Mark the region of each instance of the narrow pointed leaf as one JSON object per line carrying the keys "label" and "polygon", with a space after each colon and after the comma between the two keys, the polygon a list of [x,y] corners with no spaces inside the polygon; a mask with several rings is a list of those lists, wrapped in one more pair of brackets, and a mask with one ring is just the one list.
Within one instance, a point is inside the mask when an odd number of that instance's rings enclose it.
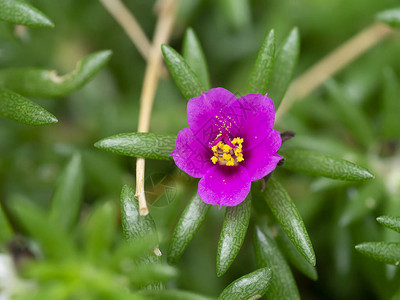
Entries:
{"label": "narrow pointed leaf", "polygon": [[281,250],[290,263],[298,270],[311,279],[315,281],[318,279],[317,269],[304,258],[304,257],[293,244],[287,236],[285,232],[279,227],[278,234],[275,238]]}
{"label": "narrow pointed leaf", "polygon": [[0,116],[10,119],[23,124],[39,126],[37,125],[48,125],[53,124],[58,122],[56,117],[40,106],[26,98],[16,93],[9,90],[0,89]]}
{"label": "narrow pointed leaf", "polygon": [[217,254],[216,264],[217,276],[219,277],[223,275],[228,269],[236,257],[243,243],[249,223],[251,212],[251,196],[249,195],[243,202],[236,206],[232,207],[227,207],[226,210],[224,221],[219,240]]}
{"label": "narrow pointed leaf", "polygon": [[257,225],[254,236],[254,245],[257,263],[258,267],[267,267],[271,269],[272,273],[272,278],[270,282],[270,285],[266,293],[266,298],[271,300],[276,299],[276,300],[287,299],[301,299],[292,273],[288,265],[283,256],[280,252],[276,243],[270,236],[270,235],[264,232]]}
{"label": "narrow pointed leaf", "polygon": [[355,247],[361,253],[381,262],[398,266],[400,265],[400,243],[380,242],[369,242],[367,243],[360,244]]}
{"label": "narrow pointed leaf", "polygon": [[145,296],[146,298],[144,299],[161,300],[215,300],[215,298],[213,298],[206,296],[201,295],[186,291],[173,289],[169,289],[171,290],[161,290],[157,291],[151,290],[144,290],[139,292],[139,294]]}
{"label": "narrow pointed leaf", "polygon": [[393,27],[400,27],[400,7],[396,8],[395,8],[387,10],[380,12],[376,15],[376,19],[379,21],[384,22]]}
{"label": "narrow pointed leaf", "polygon": [[400,137],[400,117],[399,119],[400,111],[400,89],[399,80],[394,73],[393,69],[390,68],[385,70],[383,79],[384,80],[383,104],[381,121],[382,127],[382,133],[384,137],[394,139]]}
{"label": "narrow pointed leaf", "polygon": [[205,91],[209,90],[211,87],[208,68],[205,56],[199,40],[195,32],[192,28],[188,28],[186,32],[183,42],[183,56],[186,62],[192,70],[197,76],[202,85],[205,87]]}
{"label": "narrow pointed leaf", "polygon": [[115,206],[111,202],[107,202],[95,208],[95,209],[89,218],[84,228],[85,238],[85,250],[88,256],[94,260],[100,257],[100,254],[109,249],[115,236],[116,225],[116,211]]}
{"label": "narrow pointed leaf", "polygon": [[59,224],[59,226],[65,230],[70,230],[76,222],[78,218],[82,201],[83,185],[83,172],[80,154],[74,154],[58,178],[54,194],[51,202],[50,217],[52,221]]}
{"label": "narrow pointed leaf", "polygon": [[248,93],[255,93],[264,95],[268,92],[269,88],[270,80],[273,72],[273,68],[275,59],[275,33],[273,28],[265,39],[259,52],[251,74],[249,79],[248,86]]}
{"label": "narrow pointed leaf", "polygon": [[236,280],[227,286],[219,296],[218,300],[230,300],[253,299],[257,299],[262,297],[266,292],[269,286],[270,281],[272,276],[271,268],[260,268],[260,269],[245,275]]}
{"label": "narrow pointed leaf", "polygon": [[5,214],[1,205],[0,206],[0,246],[4,243],[5,243],[12,237],[13,233],[13,231]]}
{"label": "narrow pointed leaf", "polygon": [[280,153],[285,159],[283,166],[285,168],[295,172],[305,173],[311,175],[318,176],[322,176],[334,179],[338,179],[348,181],[363,181],[375,178],[368,170],[351,162],[309,150],[299,149],[289,149]]}
{"label": "narrow pointed leaf", "polygon": [[347,128],[351,132],[353,137],[357,140],[366,148],[372,144],[374,140],[373,130],[371,127],[370,123],[359,107],[357,107],[339,85],[332,80],[330,80],[325,85],[330,96],[331,102],[333,108],[336,112],[338,118]]}
{"label": "narrow pointed leaf", "polygon": [[377,218],[377,221],[384,226],[399,233],[400,233],[400,217],[388,216],[382,216]]}
{"label": "narrow pointed leaf", "polygon": [[53,22],[43,13],[28,3],[24,1],[20,0],[0,0],[0,20],[8,22],[13,24],[17,24],[24,25],[32,27],[45,27],[50,28],[54,27]]}
{"label": "narrow pointed leaf", "polygon": [[0,87],[4,87],[12,90],[25,96],[49,98],[64,96],[80,88],[92,78],[110,59],[112,53],[109,49],[91,54],[85,57],[77,63],[75,70],[65,75],[60,76],[53,70],[48,70],[29,68],[13,68],[0,70]]}
{"label": "narrow pointed leaf", "polygon": [[303,221],[295,205],[286,191],[274,178],[270,178],[264,191],[263,195],[269,207],[276,218],[289,238],[299,251],[306,259],[310,264],[315,265],[316,261],[315,254],[310,240]]}
{"label": "narrow pointed leaf", "polygon": [[135,132],[133,133],[124,133],[115,135],[101,140],[95,143],[95,147],[97,148],[117,154],[134,157],[139,157],[164,160],[172,160],[172,152],[176,147],[175,145],[176,135],[170,135],[151,133],[139,133]]}
{"label": "narrow pointed leaf", "polygon": [[178,222],[173,233],[169,246],[168,253],[168,263],[173,264],[177,262],[197,232],[204,220],[211,206],[203,202],[197,194],[196,194],[187,205]]}
{"label": "narrow pointed leaf", "polygon": [[217,3],[219,3],[222,15],[227,19],[229,25],[234,29],[238,31],[242,30],[250,25],[251,20],[250,5],[248,0],[218,0]]}
{"label": "narrow pointed leaf", "polygon": [[300,38],[298,29],[294,28],[289,34],[277,52],[275,59],[273,72],[271,80],[269,87],[268,95],[273,101],[275,105],[275,109],[278,108],[284,96],[294,74],[295,67],[296,67],[300,50]]}
{"label": "narrow pointed leaf", "polygon": [[63,232],[62,228],[59,227],[57,223],[53,223],[46,214],[35,205],[21,196],[14,196],[9,200],[8,205],[12,214],[15,216],[18,221],[28,233],[40,243],[44,252],[49,258],[58,260],[67,258],[74,254],[74,248],[70,236]]}
{"label": "narrow pointed leaf", "polygon": [[186,100],[202,95],[202,91],[206,90],[201,83],[197,76],[189,66],[183,57],[172,48],[166,45],[162,45],[162,52],[167,66],[170,71],[175,82],[177,86]]}

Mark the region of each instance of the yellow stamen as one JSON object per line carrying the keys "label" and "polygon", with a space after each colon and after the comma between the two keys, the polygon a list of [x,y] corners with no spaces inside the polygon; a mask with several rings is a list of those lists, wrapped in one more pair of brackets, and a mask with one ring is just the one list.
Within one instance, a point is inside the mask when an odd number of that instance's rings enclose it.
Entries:
{"label": "yellow stamen", "polygon": [[[233,147],[220,141],[210,149],[213,151],[213,155],[210,160],[215,164],[218,162],[221,165],[232,166],[236,166],[240,162],[244,161],[243,154],[242,152],[243,148],[242,144],[244,139],[237,137],[230,141],[231,145],[236,146]],[[220,136],[218,134],[217,138]]]}

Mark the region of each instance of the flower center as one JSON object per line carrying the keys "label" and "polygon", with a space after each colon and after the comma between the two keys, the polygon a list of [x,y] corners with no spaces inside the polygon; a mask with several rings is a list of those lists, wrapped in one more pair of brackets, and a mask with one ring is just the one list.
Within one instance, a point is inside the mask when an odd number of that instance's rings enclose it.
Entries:
{"label": "flower center", "polygon": [[237,166],[239,162],[244,161],[242,149],[243,138],[236,137],[232,141],[228,140],[226,144],[222,140],[212,147],[213,155],[211,158],[213,164],[219,163],[219,165],[233,166]]}

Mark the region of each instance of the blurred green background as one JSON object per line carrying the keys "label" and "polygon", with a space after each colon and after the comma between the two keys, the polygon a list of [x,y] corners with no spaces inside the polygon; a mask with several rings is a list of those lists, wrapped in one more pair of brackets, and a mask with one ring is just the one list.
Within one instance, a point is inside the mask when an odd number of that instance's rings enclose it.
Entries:
{"label": "blurred green background", "polygon": [[[58,117],[59,123],[46,127],[31,127],[0,118],[0,201],[7,212],[7,200],[15,193],[22,194],[44,207],[49,205],[57,177],[75,150],[81,151],[84,168],[84,203],[81,213],[84,217],[96,203],[111,200],[118,207],[121,188],[124,183],[134,184],[135,160],[94,149],[93,144],[100,139],[117,133],[137,131],[139,100],[146,63],[124,32],[98,0],[81,1],[75,0],[54,1],[36,0],[30,2],[51,18],[55,24],[55,29],[28,29],[22,34],[16,34],[12,25],[0,22],[0,68],[29,66],[58,70],[60,74],[70,72],[81,57],[98,50],[110,49],[114,52],[109,64],[84,87],[62,99],[32,99]],[[292,130],[298,135],[286,144],[298,145],[357,162],[369,168],[376,177],[373,181],[356,185],[291,173],[280,169],[276,173],[300,210],[316,252],[319,280],[314,282],[294,270],[302,299],[388,299],[400,282],[397,270],[375,262],[353,250],[356,244],[365,241],[399,239],[378,226],[375,218],[381,214],[400,215],[400,188],[399,127],[389,134],[383,129],[385,77],[400,75],[400,34],[396,33],[348,66],[335,77],[336,87],[368,121],[365,129],[372,138],[366,145],[361,137],[353,134],[331,94],[323,87],[295,105],[276,126],[279,131]],[[334,0],[330,1],[314,0],[250,0],[182,0],[170,45],[180,51],[184,32],[190,26],[198,34],[207,58],[213,87],[222,86],[240,95],[244,93],[247,80],[262,41],[270,29],[275,28],[278,44],[293,26],[298,26],[301,36],[301,52],[295,78],[342,43],[372,23],[377,12],[400,4],[394,0]],[[205,222],[178,264],[179,277],[167,285],[216,296],[229,282],[256,269],[250,232],[238,257],[227,274],[220,278],[215,275],[215,256],[223,213],[216,208],[212,208]],[[161,235],[161,250],[166,252],[169,236],[185,205],[195,191],[197,181],[177,171],[173,163],[147,160],[145,175],[158,181],[166,174],[173,189],[173,201],[160,200],[149,207]],[[186,125],[186,102],[168,75],[159,82],[151,122],[151,132],[176,134]],[[124,2],[138,20],[148,37],[152,36],[156,21],[153,8],[155,0],[134,0]]]}

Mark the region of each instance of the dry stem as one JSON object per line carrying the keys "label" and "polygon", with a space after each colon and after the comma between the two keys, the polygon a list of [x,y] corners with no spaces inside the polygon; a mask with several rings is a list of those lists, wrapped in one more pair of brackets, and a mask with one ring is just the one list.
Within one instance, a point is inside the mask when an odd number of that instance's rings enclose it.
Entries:
{"label": "dry stem", "polygon": [[278,109],[276,116],[277,121],[293,104],[296,100],[300,100],[304,98],[312,92],[324,82],[343,68],[375,45],[390,35],[394,31],[388,26],[381,23],[375,23],[365,29],[340,46],[313,66],[292,83],[286,95]]}

